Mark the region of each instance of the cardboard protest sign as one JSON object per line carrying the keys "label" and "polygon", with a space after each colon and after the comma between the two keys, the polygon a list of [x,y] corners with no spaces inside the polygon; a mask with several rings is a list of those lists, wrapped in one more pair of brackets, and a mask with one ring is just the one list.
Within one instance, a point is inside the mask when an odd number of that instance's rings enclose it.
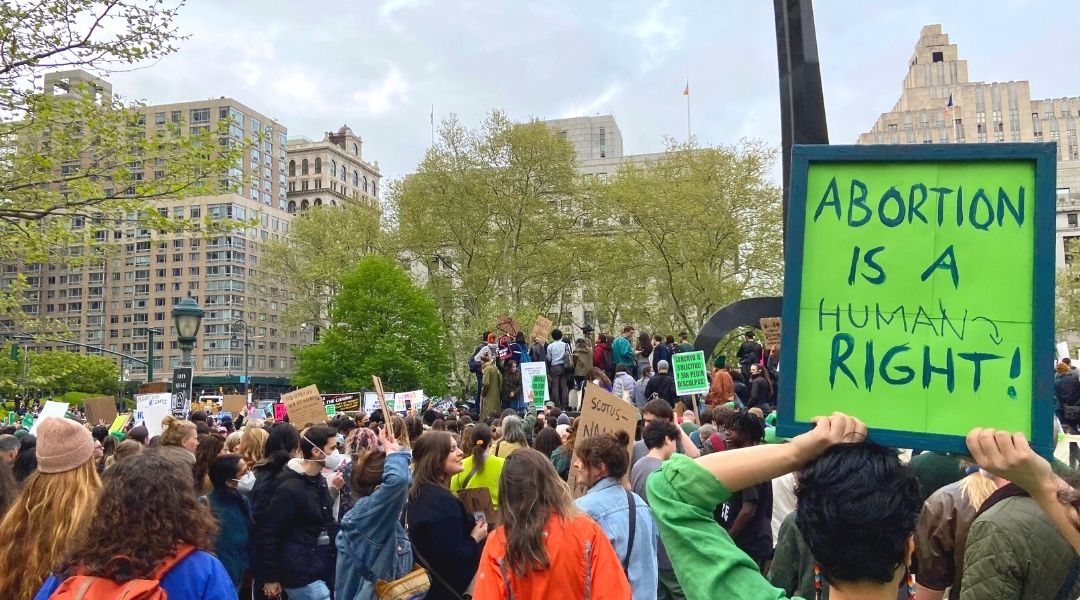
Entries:
{"label": "cardboard protest sign", "polygon": [[383,414],[384,422],[388,427],[391,423],[391,411],[387,403],[388,401],[392,402],[392,399],[388,400],[384,392],[380,376],[372,375],[373,386],[378,397],[379,404]]}
{"label": "cardboard protest sign", "polygon": [[693,352],[683,352],[672,355],[671,359],[675,382],[677,395],[682,396],[707,393],[709,389],[709,380],[706,370],[703,350]]}
{"label": "cardboard protest sign", "polygon": [[308,386],[282,395],[281,400],[285,406],[291,423],[299,429],[310,424],[323,424],[326,420],[325,406],[315,385]]}
{"label": "cardboard protest sign", "polygon": [[117,417],[115,398],[111,396],[104,396],[102,397],[90,398],[83,400],[84,410],[86,422],[95,425],[101,422],[106,423],[110,423]]}
{"label": "cardboard protest sign", "polygon": [[140,422],[146,427],[148,432],[151,437],[162,434],[162,420],[170,414],[170,408],[173,396],[169,392],[164,393],[146,394],[136,395],[136,425]]}
{"label": "cardboard protest sign", "polygon": [[224,395],[222,401],[222,405],[221,410],[235,414],[239,413],[246,405],[247,401],[247,397],[244,395]]}
{"label": "cardboard protest sign", "polygon": [[482,512],[488,524],[493,525],[497,525],[497,516],[489,490],[485,487],[477,487],[459,490],[457,493],[458,498],[464,505],[467,511],[471,514]]}
{"label": "cardboard protest sign", "polygon": [[147,394],[164,393],[168,391],[167,382],[148,382],[139,385],[137,389],[137,394]]}
{"label": "cardboard protest sign", "polygon": [[[625,402],[620,398],[589,381],[585,386],[580,416],[577,421],[576,440],[582,440],[597,434],[625,431],[629,437],[629,443],[627,447],[628,457],[632,454],[637,424],[640,417],[640,411],[632,404]],[[572,469],[568,482],[575,498],[585,494],[584,488],[576,483],[577,473]]]}
{"label": "cardboard protest sign", "polygon": [[521,328],[517,321],[508,315],[504,314],[496,318],[496,330],[508,336],[512,339],[516,337],[517,333],[521,331]]}
{"label": "cardboard protest sign", "polygon": [[273,404],[274,418],[275,421],[284,421],[287,416],[287,408],[284,404],[280,403]]}
{"label": "cardboard protest sign", "polygon": [[782,319],[778,317],[770,317],[768,318],[761,318],[759,321],[763,334],[763,344],[766,349],[778,348],[781,341],[781,327]]}
{"label": "cardboard protest sign", "polygon": [[872,441],[888,446],[966,453],[965,435],[976,426],[1026,433],[1038,453],[1049,456],[1052,451],[1055,171],[1054,144],[998,144],[945,146],[797,146],[793,150],[786,250],[782,337],[787,352],[780,391],[778,434],[788,438],[809,429],[812,417],[839,411],[859,417],[868,424]]}
{"label": "cardboard protest sign", "polygon": [[522,395],[531,406],[542,408],[550,398],[550,393],[547,383],[547,376],[546,363],[542,362],[528,362],[520,364],[520,369],[522,380]]}
{"label": "cardboard protest sign", "polygon": [[553,326],[553,322],[543,315],[539,315],[536,320],[535,324],[530,333],[530,339],[533,341],[546,342],[548,339]]}
{"label": "cardboard protest sign", "polygon": [[64,418],[70,403],[53,401],[46,401],[46,402],[39,412],[38,416],[29,431],[30,434],[34,435],[38,426],[43,419],[49,417],[53,417]]}
{"label": "cardboard protest sign", "polygon": [[114,433],[121,432],[126,425],[131,416],[130,414],[127,413],[116,416],[113,420],[111,425],[109,428],[109,433]]}

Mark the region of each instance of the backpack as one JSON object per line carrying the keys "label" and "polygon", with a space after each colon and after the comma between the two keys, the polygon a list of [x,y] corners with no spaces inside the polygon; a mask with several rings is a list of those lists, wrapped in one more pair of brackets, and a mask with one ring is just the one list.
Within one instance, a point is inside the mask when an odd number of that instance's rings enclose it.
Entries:
{"label": "backpack", "polygon": [[195,546],[187,545],[179,548],[176,554],[166,559],[152,574],[149,579],[133,579],[123,583],[119,583],[107,578],[85,575],[79,571],[64,581],[50,597],[50,600],[168,600],[168,594],[161,586],[161,579],[176,565],[196,550]]}
{"label": "backpack", "polygon": [[477,361],[475,357],[479,352],[482,347],[487,344],[482,344],[476,347],[468,361],[468,368],[470,372],[478,374],[482,373],[479,361]]}

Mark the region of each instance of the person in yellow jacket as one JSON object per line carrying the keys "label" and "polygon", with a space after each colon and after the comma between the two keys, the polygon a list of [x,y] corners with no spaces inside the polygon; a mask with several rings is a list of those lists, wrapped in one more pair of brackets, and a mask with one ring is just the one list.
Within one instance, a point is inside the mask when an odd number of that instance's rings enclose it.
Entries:
{"label": "person in yellow jacket", "polygon": [[489,452],[491,445],[492,437],[490,427],[483,423],[478,423],[472,430],[470,440],[463,445],[469,449],[470,455],[463,460],[463,470],[452,477],[450,481],[450,491],[456,494],[463,489],[486,488],[489,492],[494,506],[498,507],[499,497],[499,482],[503,467],[504,459]]}

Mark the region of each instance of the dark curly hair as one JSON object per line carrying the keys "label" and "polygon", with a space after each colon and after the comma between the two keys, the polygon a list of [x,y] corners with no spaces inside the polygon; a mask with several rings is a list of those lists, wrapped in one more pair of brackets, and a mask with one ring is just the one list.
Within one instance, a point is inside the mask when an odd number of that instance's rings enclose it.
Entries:
{"label": "dark curly hair", "polygon": [[895,451],[869,442],[835,445],[800,471],[796,493],[798,500],[797,525],[821,569],[822,574],[829,583],[870,581],[884,584],[892,580],[906,557],[908,539],[914,532],[921,505],[918,481],[908,467],[901,464]]}
{"label": "dark curly hair", "polygon": [[[211,551],[219,527],[208,509],[197,501],[191,475],[159,452],[151,450],[137,454],[116,463],[105,473],[99,503],[87,527],[74,542],[56,571],[66,577],[82,567],[88,575],[103,577],[120,582],[149,577],[163,560],[175,553],[180,545],[192,545],[201,550]],[[145,531],[146,535],[131,535],[135,529]]]}
{"label": "dark curly hair", "polygon": [[[629,456],[627,448],[630,442],[629,434],[623,430],[618,432],[597,434],[584,439],[577,440],[574,449],[574,453],[587,468],[594,469],[602,465],[606,467],[607,476],[620,479],[627,473],[629,466]],[[590,487],[596,482],[589,482]]]}

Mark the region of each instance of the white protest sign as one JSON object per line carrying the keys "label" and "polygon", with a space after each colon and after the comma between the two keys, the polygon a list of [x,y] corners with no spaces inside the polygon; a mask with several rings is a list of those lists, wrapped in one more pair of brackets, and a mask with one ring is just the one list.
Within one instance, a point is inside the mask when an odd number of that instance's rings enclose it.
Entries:
{"label": "white protest sign", "polygon": [[50,401],[46,401],[45,405],[40,411],[37,419],[29,431],[30,435],[35,435],[37,427],[44,418],[53,417],[64,418],[70,404],[64,402]]}
{"label": "white protest sign", "polygon": [[171,413],[170,408],[173,394],[167,393],[158,393],[156,394],[148,394],[136,395],[136,425],[141,420],[151,438],[162,434],[162,420]]}
{"label": "white protest sign", "polygon": [[[522,377],[522,397],[528,401],[531,406],[543,406],[550,400],[550,392],[547,382],[546,362],[538,361],[536,362],[528,362],[520,364],[520,370]],[[534,378],[543,378],[543,399],[535,398],[532,387]],[[539,388],[539,381],[536,387]]]}
{"label": "white protest sign", "polygon": [[1070,357],[1069,347],[1068,342],[1064,341],[1056,344],[1057,352],[1057,358],[1059,359],[1066,358]]}
{"label": "white protest sign", "polygon": [[392,405],[397,412],[403,412],[412,409],[418,409],[423,403],[423,390],[414,390],[416,391],[400,392],[396,393],[394,397],[394,401]]}
{"label": "white protest sign", "polygon": [[363,410],[370,414],[381,409],[381,408],[377,392],[364,392],[363,397]]}

